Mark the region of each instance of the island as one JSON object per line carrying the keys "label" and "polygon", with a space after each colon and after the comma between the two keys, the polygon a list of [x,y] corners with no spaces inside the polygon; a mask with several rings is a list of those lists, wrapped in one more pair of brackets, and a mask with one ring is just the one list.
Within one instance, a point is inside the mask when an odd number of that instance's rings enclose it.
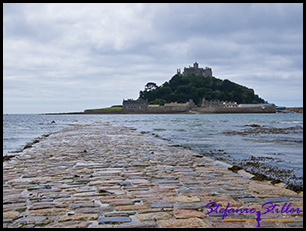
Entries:
{"label": "island", "polygon": [[[284,106],[281,110],[275,104],[269,103],[255,94],[254,90],[233,82],[227,79],[222,80],[213,76],[212,67],[200,68],[196,61],[193,66],[185,67],[181,74],[181,69],[177,69],[177,73],[168,81],[165,82],[160,86],[153,82],[148,82],[145,86],[144,90],[139,92],[139,96],[137,100],[129,99],[123,100],[121,105],[114,105],[108,108],[92,109],[87,109],[82,112],[56,113],[45,113],[48,114],[169,114],[201,114],[224,113],[265,113],[288,112]],[[289,112],[302,112],[303,108],[292,108]]]}

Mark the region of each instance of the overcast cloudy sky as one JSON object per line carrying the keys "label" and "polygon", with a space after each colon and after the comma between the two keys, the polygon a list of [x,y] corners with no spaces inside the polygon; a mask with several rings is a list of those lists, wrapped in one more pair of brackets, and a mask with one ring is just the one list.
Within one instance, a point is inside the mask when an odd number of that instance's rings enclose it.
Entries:
{"label": "overcast cloudy sky", "polygon": [[3,4],[3,113],[33,113],[81,111],[85,109],[106,107],[121,104],[123,99],[132,98],[136,100],[147,82],[152,81],[159,85],[170,80],[178,68],[183,69],[197,61],[200,67],[212,67],[214,77],[230,80],[253,89],[261,98],[280,106],[303,106],[303,4],[146,4],[37,4]]}

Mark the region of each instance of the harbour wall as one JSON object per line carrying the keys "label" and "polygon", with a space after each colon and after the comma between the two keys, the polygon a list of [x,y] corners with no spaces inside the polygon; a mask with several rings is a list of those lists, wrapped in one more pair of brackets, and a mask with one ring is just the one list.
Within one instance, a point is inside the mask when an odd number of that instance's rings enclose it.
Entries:
{"label": "harbour wall", "polygon": [[276,111],[275,107],[273,106],[269,106],[271,107],[242,107],[228,108],[216,107],[198,108],[194,108],[191,110],[200,114],[204,114],[225,113],[275,113]]}

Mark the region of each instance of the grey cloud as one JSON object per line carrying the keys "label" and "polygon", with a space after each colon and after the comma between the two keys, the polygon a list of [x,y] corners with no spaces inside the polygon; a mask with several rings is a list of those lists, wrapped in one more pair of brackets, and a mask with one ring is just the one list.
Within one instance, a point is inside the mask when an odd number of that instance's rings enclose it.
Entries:
{"label": "grey cloud", "polygon": [[[281,87],[292,84],[298,92],[302,82],[303,39],[302,4],[3,4],[3,60],[4,105],[12,99],[21,100],[39,98],[43,100],[52,98],[57,102],[66,97],[75,106],[73,99],[81,103],[74,110],[83,110],[86,106],[81,99],[87,99],[86,103],[100,99],[101,107],[106,106],[115,101],[119,105],[123,98],[137,98],[139,92],[149,80],[160,84],[170,79],[175,73],[177,68],[182,68],[198,61],[201,67],[211,66],[215,76],[223,79],[228,78],[242,84],[247,84],[256,91],[263,93],[266,99],[275,98],[272,92],[265,92],[262,82]],[[57,111],[55,102],[52,107]],[[117,88],[121,94],[115,94]],[[290,84],[292,78],[296,79]],[[284,98],[280,93],[279,98]]]}

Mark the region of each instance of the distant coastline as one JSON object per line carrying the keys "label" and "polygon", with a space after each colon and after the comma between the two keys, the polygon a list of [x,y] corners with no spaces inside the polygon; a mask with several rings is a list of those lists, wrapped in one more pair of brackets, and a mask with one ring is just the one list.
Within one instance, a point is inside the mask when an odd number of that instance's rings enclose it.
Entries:
{"label": "distant coastline", "polygon": [[245,108],[222,108],[214,107],[206,108],[202,108],[198,107],[200,108],[192,108],[191,110],[177,111],[166,110],[164,111],[128,111],[122,109],[116,110],[109,110],[89,109],[85,110],[82,112],[72,112],[50,113],[42,113],[42,115],[60,115],[83,114],[212,114],[241,113],[296,113],[303,113],[303,107],[281,107],[273,109],[266,109],[266,110],[261,107]]}

